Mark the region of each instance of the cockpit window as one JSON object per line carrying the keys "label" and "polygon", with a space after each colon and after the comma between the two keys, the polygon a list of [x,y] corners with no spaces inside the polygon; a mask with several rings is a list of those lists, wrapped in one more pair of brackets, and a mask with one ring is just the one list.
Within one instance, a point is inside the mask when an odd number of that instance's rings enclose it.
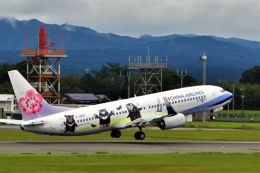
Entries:
{"label": "cockpit window", "polygon": [[224,93],[226,91],[223,89],[219,91],[222,93]]}

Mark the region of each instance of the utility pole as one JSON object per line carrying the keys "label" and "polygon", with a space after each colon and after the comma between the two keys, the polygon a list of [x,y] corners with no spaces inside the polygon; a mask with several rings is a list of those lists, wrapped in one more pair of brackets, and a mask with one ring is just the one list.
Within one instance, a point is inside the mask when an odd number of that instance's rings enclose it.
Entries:
{"label": "utility pole", "polygon": [[183,80],[185,76],[186,78],[187,74],[187,68],[185,73],[184,74],[182,70],[180,74],[178,72],[178,68],[177,70],[177,76],[179,76],[181,80],[181,89],[183,86]]}
{"label": "utility pole", "polygon": [[241,93],[242,107],[242,115],[244,115],[244,104],[245,92],[244,94],[245,89],[243,87],[240,89],[242,93]]}

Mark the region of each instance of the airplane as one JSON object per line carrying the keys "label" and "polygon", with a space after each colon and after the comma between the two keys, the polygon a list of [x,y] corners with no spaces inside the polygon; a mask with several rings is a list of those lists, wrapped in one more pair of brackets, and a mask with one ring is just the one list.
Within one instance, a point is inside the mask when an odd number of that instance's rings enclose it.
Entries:
{"label": "airplane", "polygon": [[136,140],[143,140],[145,137],[143,130],[146,126],[156,126],[163,130],[175,128],[183,126],[186,122],[186,115],[193,114],[199,112],[209,112],[213,113],[222,110],[224,105],[232,100],[233,94],[218,86],[206,85],[189,87],[160,92],[142,96],[138,96],[131,98],[114,101],[75,109],[55,106],[48,104],[43,98],[28,82],[16,69],[8,72],[9,76],[22,116],[22,120],[18,120],[0,119],[2,123],[19,125],[22,130],[36,133],[41,135],[45,134],[49,135],[70,136],[88,135],[107,131],[111,131],[110,135],[114,138],[119,138],[121,134],[120,130],[135,127],[139,129],[134,136]]}

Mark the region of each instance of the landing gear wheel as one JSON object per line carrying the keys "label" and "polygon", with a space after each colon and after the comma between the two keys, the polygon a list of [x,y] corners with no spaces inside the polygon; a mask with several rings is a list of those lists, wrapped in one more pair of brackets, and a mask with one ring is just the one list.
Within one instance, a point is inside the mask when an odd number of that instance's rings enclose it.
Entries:
{"label": "landing gear wheel", "polygon": [[135,139],[139,140],[139,133],[141,132],[136,132],[135,135]]}
{"label": "landing gear wheel", "polygon": [[143,132],[136,132],[135,134],[135,138],[138,140],[143,140],[145,137],[145,133]]}
{"label": "landing gear wheel", "polygon": [[111,137],[115,138],[119,138],[121,136],[121,132],[118,130],[112,130],[110,136],[111,134]]}
{"label": "landing gear wheel", "polygon": [[216,119],[215,115],[210,115],[210,120],[215,120]]}
{"label": "landing gear wheel", "polygon": [[139,138],[141,139],[139,140],[144,140],[145,136],[145,133],[143,132],[139,132],[140,134]]}

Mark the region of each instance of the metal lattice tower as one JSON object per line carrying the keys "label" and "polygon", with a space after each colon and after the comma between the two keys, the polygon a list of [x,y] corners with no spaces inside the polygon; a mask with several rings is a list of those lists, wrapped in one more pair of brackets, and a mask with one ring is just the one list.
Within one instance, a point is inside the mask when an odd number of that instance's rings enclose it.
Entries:
{"label": "metal lattice tower", "polygon": [[[39,34],[39,50],[28,50],[25,44],[25,50],[21,51],[21,56],[26,57],[27,59],[27,79],[30,83],[42,96],[47,102],[52,104],[56,103],[60,104],[60,61],[62,57],[67,57],[66,51],[63,50],[63,30],[62,33],[62,46],[61,50],[48,50],[47,48],[52,46],[55,44],[52,40],[48,46],[47,44],[47,35],[44,31],[44,27],[41,27]],[[25,43],[27,44],[27,40]]]}
{"label": "metal lattice tower", "polygon": [[133,63],[132,61],[131,63],[131,59],[129,56],[128,76],[128,84],[129,82],[128,89],[128,97],[130,97],[130,78],[131,76],[135,76],[134,87],[134,95],[142,95],[149,94],[162,91],[162,73],[163,69],[167,69],[167,56],[166,58],[166,62],[160,61],[159,63],[159,57],[155,55],[155,60],[154,62],[150,62],[150,57],[148,56],[146,57],[146,61],[144,62],[142,61],[142,57],[138,56]]}

